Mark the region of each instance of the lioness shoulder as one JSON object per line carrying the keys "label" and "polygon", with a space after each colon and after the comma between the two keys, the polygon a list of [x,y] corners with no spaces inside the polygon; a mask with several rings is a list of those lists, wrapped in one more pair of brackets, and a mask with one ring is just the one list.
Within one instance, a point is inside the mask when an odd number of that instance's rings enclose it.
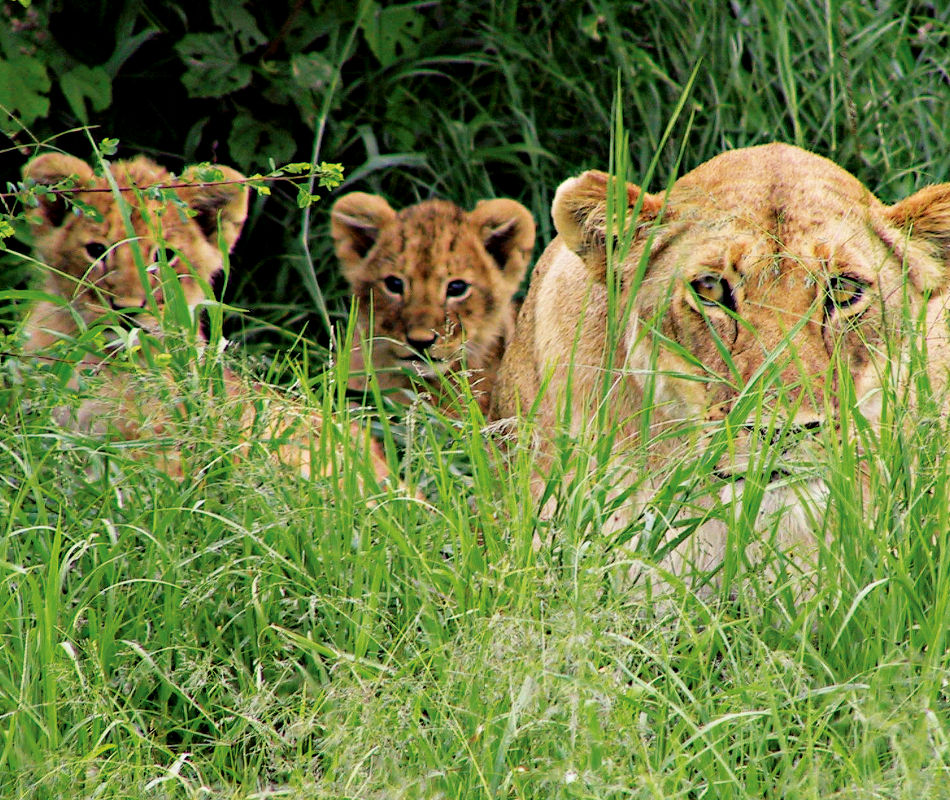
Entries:
{"label": "lioness shoulder", "polygon": [[[528,209],[511,199],[483,200],[468,212],[445,200],[429,200],[396,212],[382,197],[356,191],[338,199],[331,210],[331,229],[337,257],[358,305],[358,335],[371,349],[370,359],[384,388],[410,388],[416,378],[438,395],[441,386],[440,377],[467,370],[471,386],[484,411],[487,406],[497,367],[513,332],[516,309],[514,297],[525,274],[535,240],[535,223]],[[358,373],[366,360],[361,343],[355,346],[351,366]],[[365,382],[358,374],[351,385],[361,389]]]}

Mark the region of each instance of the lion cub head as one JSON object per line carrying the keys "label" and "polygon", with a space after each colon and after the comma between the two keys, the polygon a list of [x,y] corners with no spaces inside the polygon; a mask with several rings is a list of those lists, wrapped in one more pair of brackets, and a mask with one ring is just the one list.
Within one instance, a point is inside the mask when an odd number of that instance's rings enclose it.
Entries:
{"label": "lion cub head", "polygon": [[[357,192],[340,197],[332,209],[331,231],[342,270],[358,302],[360,336],[371,341],[373,363],[384,387],[409,387],[411,374],[424,379],[464,368],[473,371],[472,383],[486,402],[493,374],[504,346],[513,331],[515,309],[512,301],[526,272],[536,233],[532,216],[520,203],[507,199],[481,200],[470,213],[440,199],[423,202],[397,212],[380,196]],[[362,353],[354,352],[354,369],[362,365]]]}
{"label": "lion cub head", "polygon": [[[68,155],[49,153],[34,158],[22,168],[25,180],[57,188],[57,192],[39,195],[39,206],[29,214],[37,259],[47,266],[45,292],[63,298],[68,303],[41,302],[31,310],[26,326],[29,350],[38,350],[77,331],[77,317],[87,324],[106,313],[160,307],[165,297],[159,263],[167,264],[176,274],[189,307],[204,299],[208,282],[223,268],[222,244],[230,252],[239,237],[247,212],[247,191],[241,175],[229,167],[214,167],[220,174],[211,181],[201,182],[198,167],[189,168],[178,178],[145,157],[112,163],[108,168],[127,209],[127,219],[107,177],[96,173],[86,162]],[[140,326],[154,331],[158,324],[145,313],[128,317]],[[176,186],[173,197],[158,187]]]}

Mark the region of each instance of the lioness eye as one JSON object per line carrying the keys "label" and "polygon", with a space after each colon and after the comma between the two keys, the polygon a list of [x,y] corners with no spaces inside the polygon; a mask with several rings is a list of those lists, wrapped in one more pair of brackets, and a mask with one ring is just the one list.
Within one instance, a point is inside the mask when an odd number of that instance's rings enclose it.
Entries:
{"label": "lioness eye", "polygon": [[107,251],[107,247],[103,244],[99,242],[90,242],[85,245],[85,252],[91,260],[95,261],[101,258]]}
{"label": "lioness eye", "polygon": [[466,293],[469,288],[470,284],[462,279],[456,279],[449,282],[446,287],[446,296],[452,298],[460,297]]}
{"label": "lioness eye", "polygon": [[723,306],[733,309],[732,297],[728,282],[719,274],[706,273],[701,275],[689,283],[701,303],[708,306]]}
{"label": "lioness eye", "polygon": [[828,296],[826,306],[830,312],[834,308],[844,309],[855,304],[863,297],[868,284],[861,280],[847,275],[838,275],[830,278],[828,283],[827,292]]}
{"label": "lioness eye", "polygon": [[398,295],[402,295],[404,291],[404,281],[400,278],[394,275],[388,275],[383,280],[384,285],[389,292]]}

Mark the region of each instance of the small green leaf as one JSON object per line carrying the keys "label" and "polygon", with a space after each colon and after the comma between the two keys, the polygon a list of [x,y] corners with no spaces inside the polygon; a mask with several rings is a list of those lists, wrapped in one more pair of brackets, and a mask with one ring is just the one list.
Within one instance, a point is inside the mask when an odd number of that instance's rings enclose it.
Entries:
{"label": "small green leaf", "polygon": [[211,11],[214,21],[225,31],[238,40],[239,47],[243,53],[267,42],[267,38],[261,31],[252,13],[243,7],[242,3],[231,0],[213,0],[211,4]]}
{"label": "small green leaf", "polygon": [[87,216],[92,220],[96,222],[100,222],[104,219],[101,214],[95,207],[75,198],[69,198],[73,213],[82,216]]}
{"label": "small green leaf", "polygon": [[[50,102],[47,94],[52,86],[45,65],[39,60],[30,56],[19,56],[11,62],[0,59],[0,105],[9,113],[16,116],[20,124],[28,126],[38,119],[46,116],[49,112]],[[9,129],[10,121],[4,118],[3,123],[5,129]]]}
{"label": "small green leaf", "polygon": [[288,131],[270,123],[257,120],[249,114],[241,114],[234,121],[228,143],[229,151],[233,160],[244,169],[253,163],[260,161],[263,153],[279,162],[291,158],[296,149],[296,142]]}
{"label": "small green leaf", "polygon": [[321,162],[317,170],[320,175],[319,186],[324,188],[331,189],[335,188],[343,182],[343,165],[339,163],[335,163]]}
{"label": "small green leaf", "polygon": [[103,138],[99,144],[99,151],[104,156],[112,156],[116,154],[120,140],[116,138]]}
{"label": "small green leaf", "polygon": [[361,26],[364,38],[375,56],[383,67],[389,67],[400,58],[411,58],[417,54],[425,20],[415,4],[409,4],[382,8],[379,4],[371,2],[372,12],[365,16]]}
{"label": "small green leaf", "polygon": [[255,173],[247,178],[247,185],[254,190],[260,195],[265,196],[269,196],[271,192],[270,188],[265,180],[265,176],[259,173]]}
{"label": "small green leaf", "polygon": [[280,172],[287,174],[296,174],[309,173],[314,169],[314,165],[310,162],[293,162],[284,165],[280,168]]}
{"label": "small green leaf", "polygon": [[237,91],[247,86],[251,82],[252,72],[249,66],[241,63],[231,38],[225,34],[187,34],[175,47],[188,69],[181,79],[192,98],[217,97]]}
{"label": "small green leaf", "polygon": [[200,182],[209,183],[220,181],[223,179],[224,175],[221,169],[209,163],[206,162],[196,165],[195,174]]}
{"label": "small green leaf", "polygon": [[291,73],[294,83],[301,88],[317,91],[323,90],[332,80],[336,70],[334,65],[322,56],[316,53],[301,54],[297,53],[291,56]]}
{"label": "small green leaf", "polygon": [[307,208],[310,204],[310,194],[304,186],[298,186],[297,203],[298,208]]}
{"label": "small green leaf", "polygon": [[94,111],[101,111],[109,107],[112,101],[111,81],[109,75],[101,66],[91,67],[80,64],[61,76],[60,87],[72,110],[84,124],[88,123],[89,117],[86,107],[86,100],[88,99]]}

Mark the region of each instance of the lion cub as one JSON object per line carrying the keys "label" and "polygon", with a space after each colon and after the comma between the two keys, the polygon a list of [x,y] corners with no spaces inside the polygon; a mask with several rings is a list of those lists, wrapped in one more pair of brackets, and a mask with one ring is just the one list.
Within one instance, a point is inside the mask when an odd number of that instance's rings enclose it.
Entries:
{"label": "lion cub", "polygon": [[[505,347],[513,334],[516,309],[514,297],[526,272],[535,239],[535,223],[528,209],[511,199],[483,200],[469,213],[443,200],[428,200],[397,212],[380,196],[357,192],[339,198],[332,209],[331,231],[341,268],[358,302],[358,335],[371,349],[370,357],[382,388],[411,388],[417,378],[445,405],[453,399],[445,394],[443,376],[466,371],[474,394],[484,413]],[[363,369],[367,359],[359,342],[354,347],[351,364],[355,373]],[[350,388],[365,388],[365,376],[355,375]]]}
{"label": "lion cub", "polygon": [[[161,324],[153,312],[162,312],[166,293],[178,292],[190,309],[205,299],[210,282],[223,269],[225,254],[235,246],[247,215],[248,192],[242,175],[228,167],[215,167],[210,180],[200,181],[201,167],[190,167],[178,178],[143,156],[109,165],[109,176],[96,174],[86,162],[69,155],[50,153],[34,158],[23,167],[24,179],[43,187],[54,187],[56,191],[38,194],[38,207],[29,215],[37,259],[46,265],[44,291],[50,298],[33,304],[24,323],[25,351],[43,357],[55,357],[56,342],[74,340],[86,326],[111,315],[115,325],[128,324],[161,338]],[[155,395],[179,392],[170,373],[149,374],[125,359],[123,369],[112,341],[105,351],[85,354],[79,364],[96,375],[97,397],[85,399],[64,421],[71,426],[104,434],[111,430],[127,440],[169,435],[177,444],[185,438],[181,412],[188,404],[181,396],[177,412],[155,407]],[[222,397],[215,400],[240,427],[242,439],[275,441],[274,457],[310,477],[312,452],[319,452],[319,438],[326,426],[325,419],[280,393],[246,381],[224,367]],[[182,474],[178,444],[154,449],[151,454],[172,474]],[[368,443],[372,469],[380,480],[389,473],[377,443]],[[351,437],[359,448],[368,442],[355,424],[342,435]],[[114,188],[118,188],[125,202],[117,202]]]}

